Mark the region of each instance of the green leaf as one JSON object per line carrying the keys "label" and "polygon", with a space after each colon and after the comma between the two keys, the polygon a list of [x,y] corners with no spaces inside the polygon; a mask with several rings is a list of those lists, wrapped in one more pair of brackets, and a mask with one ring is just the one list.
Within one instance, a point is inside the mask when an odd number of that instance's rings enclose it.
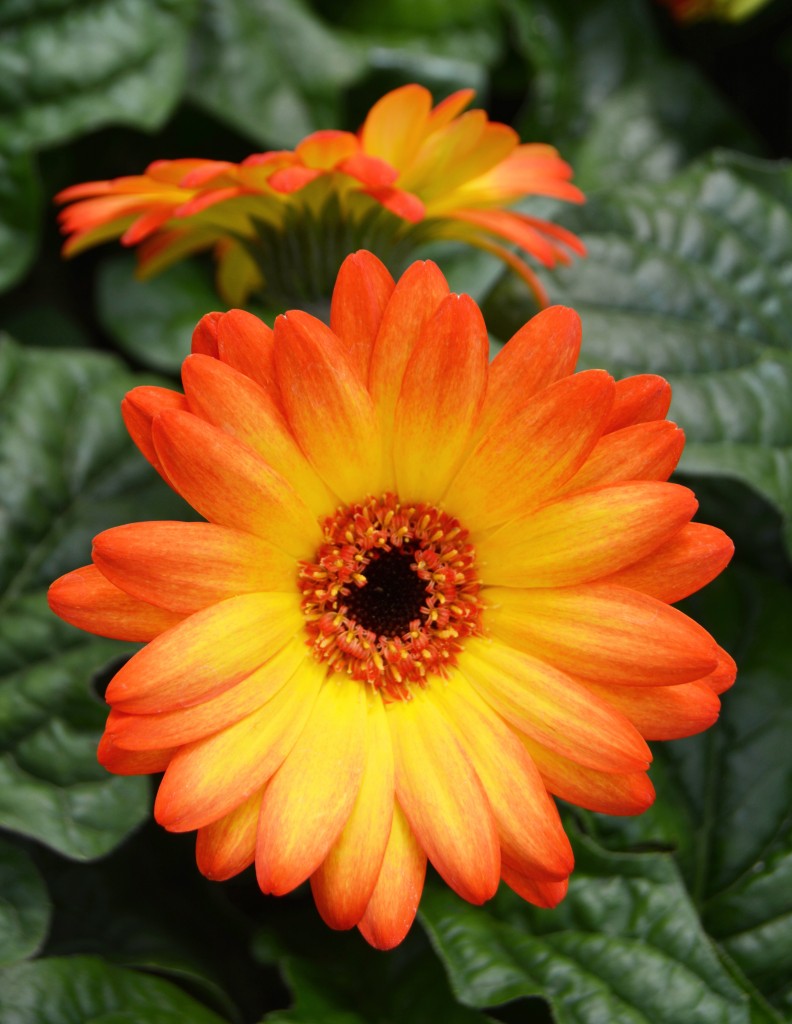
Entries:
{"label": "green leaf", "polygon": [[45,940],[50,918],[50,903],[44,882],[27,854],[7,842],[0,841],[0,966],[16,962],[35,954]]}
{"label": "green leaf", "polygon": [[55,577],[88,561],[93,534],[118,523],[134,519],[183,517],[183,504],[161,483],[128,438],[117,407],[126,389],[141,382],[110,357],[61,351],[21,349],[8,340],[0,348],[0,518],[4,540],[0,562],[0,825],[36,838],[68,856],[84,860],[101,856],[120,842],[147,814],[148,786],[144,779],[112,777],[97,765],[95,752],[106,711],[90,689],[91,675],[113,658],[130,651],[130,646],[87,635],[58,620],[47,608],[44,589]]}
{"label": "green leaf", "polygon": [[[681,465],[682,471],[732,477],[760,491],[788,520],[792,512],[792,343],[788,327],[792,316],[792,170],[787,166],[721,154],[705,160],[667,184],[624,187],[595,196],[581,209],[564,212],[560,219],[584,239],[589,257],[555,274],[549,285],[552,300],[573,306],[583,317],[583,366],[601,365],[619,376],[643,371],[659,373],[671,382],[674,393],[671,415],[685,430],[687,442]],[[524,289],[511,280],[499,294],[501,303],[514,302],[508,330],[529,313]]]}
{"label": "green leaf", "polygon": [[337,127],[340,120],[339,92],[360,77],[366,65],[363,49],[325,26],[302,0],[213,0],[203,6],[202,20],[195,35],[190,93],[197,102],[224,122],[264,145],[291,146],[318,127]]}
{"label": "green leaf", "polygon": [[506,4],[516,45],[534,71],[530,100],[519,126],[523,138],[546,140],[557,146],[575,167],[577,183],[586,190],[626,181],[663,180],[715,145],[755,150],[753,138],[695,67],[666,53],[653,19],[650,5],[640,0],[590,0],[583,8],[573,0],[533,0],[530,4],[509,0]]}
{"label": "green leaf", "polygon": [[169,983],[146,974],[112,966],[96,957],[66,957],[46,959],[13,966],[0,971],[0,1018],[4,1024],[223,1024],[222,1019]]}
{"label": "green leaf", "polygon": [[188,33],[197,0],[7,0],[0,13],[0,150],[19,152],[57,143],[109,123],[122,124],[151,130],[161,125],[177,103],[183,87]]}
{"label": "green leaf", "polygon": [[702,928],[672,858],[662,854],[616,855],[599,850],[590,840],[576,842],[576,865],[567,898],[553,911],[537,910],[503,887],[487,909],[471,908],[446,889],[433,888],[424,895],[421,915],[450,973],[453,987],[464,1003],[487,1007],[527,996],[542,996],[550,1002],[558,1024],[735,1024],[749,1024],[749,998],[739,990],[721,965]]}
{"label": "green leaf", "polygon": [[41,190],[36,168],[32,158],[26,155],[11,156],[0,152],[0,291],[9,288],[25,273],[34,257],[38,242],[39,226],[42,199]]}
{"label": "green leaf", "polygon": [[98,280],[98,315],[103,326],[127,355],[156,371],[178,374],[181,364],[190,351],[192,331],[205,313],[226,308],[218,296],[208,269],[196,260],[180,263],[149,281],[141,282],[134,277],[135,259],[128,254],[108,259],[100,269]]}
{"label": "green leaf", "polygon": [[692,612],[721,642],[739,643],[734,652],[740,669],[735,687],[723,696],[723,709],[718,725],[700,737],[657,746],[652,774],[658,791],[657,805],[638,818],[628,820],[592,818],[590,823],[602,840],[622,846],[660,843],[676,851],[707,928],[753,984],[779,1009],[792,1009],[792,884],[792,763],[789,757],[789,736],[792,729],[792,691],[789,685],[789,623],[792,619],[792,590],[755,573],[732,570],[690,602]]}

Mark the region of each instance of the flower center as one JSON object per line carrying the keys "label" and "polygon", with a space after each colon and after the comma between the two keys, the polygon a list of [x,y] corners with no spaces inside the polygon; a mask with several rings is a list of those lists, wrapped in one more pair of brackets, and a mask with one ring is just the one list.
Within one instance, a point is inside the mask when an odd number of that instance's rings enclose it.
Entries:
{"label": "flower center", "polygon": [[402,505],[394,495],[386,494],[380,499],[371,497],[341,509],[323,522],[324,541],[312,563],[301,563],[299,580],[309,642],[317,659],[382,691],[385,699],[410,699],[410,684],[423,685],[428,675],[445,673],[455,662],[464,638],[480,631],[481,605],[474,550],[458,520],[431,505]]}

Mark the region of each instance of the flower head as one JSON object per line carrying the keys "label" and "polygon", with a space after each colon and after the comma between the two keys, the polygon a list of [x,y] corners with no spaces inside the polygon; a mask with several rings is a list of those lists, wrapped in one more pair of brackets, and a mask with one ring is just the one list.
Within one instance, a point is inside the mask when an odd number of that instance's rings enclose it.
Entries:
{"label": "flower head", "polygon": [[684,443],[679,429],[666,419],[670,387],[657,376],[639,376],[616,382],[601,369],[574,373],[580,340],[579,318],[566,307],[547,308],[518,332],[489,366],[486,325],[472,299],[452,293],[433,263],[414,263],[396,284],[378,259],[362,251],[344,261],[334,293],[329,327],[299,310],[280,316],[273,330],[239,309],[203,318],[183,368],[184,394],[155,387],[136,387],[122,403],[126,424],[142,452],[207,522],[148,522],[107,529],[94,542],[93,563],[52,584],[50,606],[65,619],[95,633],[148,643],[112,678],[106,696],[112,707],[98,757],[117,773],[164,772],[155,807],[156,819],[170,831],[197,830],[197,864],[209,878],[226,879],[254,863],[262,891],[283,895],[309,878],[320,914],[335,929],[356,926],[376,947],[390,947],[402,940],[417,910],[427,857],[455,892],[477,904],[493,896],[500,879],[534,904],[553,907],[565,894],[573,857],[551,794],[606,814],[637,814],[652,802],[647,740],[690,736],[715,722],[721,693],[733,680],[734,664],[701,627],[670,605],[715,577],[729,560],[733,546],[720,530],[691,521],[697,503],[689,489],[667,481]]}
{"label": "flower head", "polygon": [[[217,258],[219,291],[232,303],[242,303],[253,290],[288,295],[295,281],[313,277],[314,290],[333,282],[341,259],[356,243],[391,252],[397,261],[421,242],[433,239],[459,240],[494,253],[522,275],[543,305],[548,300],[533,270],[504,244],[512,244],[548,267],[570,262],[570,253],[585,254],[581,241],[565,229],[511,208],[521,198],[537,194],[579,203],[584,197],[570,181],[572,171],[551,145],[523,144],[509,126],[489,121],[483,110],[465,111],[475,93],[463,89],[433,107],[429,91],[414,83],[387,94],[373,106],[358,134],[325,129],[308,136],[293,150],[254,154],[238,164],[207,160],[156,161],[142,175],[87,183],[65,189],[57,198],[68,205],[60,214],[62,230],[70,236],[63,251],[68,255],[120,235],[123,245],[139,246],[141,271],[149,275],[195,251],[213,247]],[[280,242],[287,230],[292,240],[286,248]]]}

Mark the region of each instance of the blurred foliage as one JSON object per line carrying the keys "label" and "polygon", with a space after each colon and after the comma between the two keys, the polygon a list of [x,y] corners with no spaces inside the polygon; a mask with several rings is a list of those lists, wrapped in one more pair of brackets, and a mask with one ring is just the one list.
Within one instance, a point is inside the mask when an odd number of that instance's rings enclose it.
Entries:
{"label": "blurred foliage", "polygon": [[[4,1024],[286,1024],[389,1024],[494,1020],[575,1024],[770,1024],[792,1019],[792,770],[790,766],[790,517],[792,513],[791,217],[792,15],[787,0],[776,0],[743,25],[682,28],[649,0],[348,0],[7,0],[0,7],[0,285],[7,338],[0,348],[0,819],[0,1021]],[[554,301],[572,303],[584,317],[584,365],[604,365],[615,373],[660,372],[674,384],[674,414],[689,434],[683,469],[702,499],[702,518],[722,524],[737,539],[737,568],[690,603],[690,611],[736,655],[742,671],[719,725],[702,737],[658,746],[653,774],[659,801],[640,819],[569,815],[579,862],[568,900],[553,912],[533,909],[504,891],[485,908],[472,908],[430,882],[419,926],[396,952],[377,955],[357,936],[329,932],[304,891],[278,901],[260,896],[250,871],[224,885],[207,884],[196,872],[191,837],[165,836],[149,822],[149,782],[105,775],[94,754],[104,715],[100,687],[132,647],[79,634],[50,616],[43,596],[48,580],[88,560],[92,535],[119,522],[192,516],[149,469],[127,438],[117,410],[123,392],[156,372],[175,377],[195,320],[218,304],[208,263],[184,263],[145,285],[133,279],[131,259],[109,246],[63,264],[50,200],[69,183],[139,172],[153,158],[188,156],[238,160],[256,149],[289,146],[317,127],[355,128],[380,93],[416,79],[438,96],[472,85],[490,114],[561,150],[591,198],[585,208],[551,212],[586,240],[589,258],[543,279]],[[453,282],[485,302],[488,325],[502,341],[534,311],[528,294],[488,256],[436,250]]]}

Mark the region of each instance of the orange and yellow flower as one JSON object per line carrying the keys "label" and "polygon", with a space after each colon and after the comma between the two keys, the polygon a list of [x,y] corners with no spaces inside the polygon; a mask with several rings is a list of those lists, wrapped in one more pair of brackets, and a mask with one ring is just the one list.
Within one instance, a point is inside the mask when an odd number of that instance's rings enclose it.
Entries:
{"label": "orange and yellow flower", "polygon": [[[140,271],[147,276],[195,251],[212,248],[217,258],[219,292],[231,303],[243,303],[250,293],[265,288],[277,294],[288,292],[290,279],[318,274],[320,289],[328,273],[332,284],[342,257],[358,244],[394,252],[396,261],[418,243],[436,239],[458,240],[496,254],[524,278],[544,306],[548,299],[533,269],[507,246],[512,244],[547,267],[570,262],[570,253],[585,254],[581,241],[566,229],[511,208],[519,199],[536,194],[579,203],[584,196],[571,182],[571,170],[551,145],[522,143],[512,128],[489,120],[483,110],[464,111],[474,96],[473,90],[460,90],[433,108],[429,91],[414,83],[387,94],[373,106],[358,134],[327,129],[310,135],[292,151],[275,151],[252,155],[240,163],[194,159],[154,162],[143,175],[82,184],[64,190],[57,198],[68,205],[60,214],[67,256],[120,235],[122,245],[139,246]],[[303,252],[294,266],[294,243],[283,253],[278,241],[287,229],[292,238],[305,234]],[[316,268],[316,252],[333,254],[333,266]],[[322,245],[310,244],[314,232],[322,232]]]}
{"label": "orange and yellow flower", "polygon": [[139,386],[122,402],[125,422],[142,452],[206,522],[144,522],[109,529],[95,538],[92,564],[62,577],[50,589],[51,608],[69,622],[102,635],[147,643],[111,680],[106,697],[112,708],[98,754],[103,765],[121,774],[164,772],[155,804],[155,818],[170,831],[197,831],[197,862],[207,877],[225,880],[254,863],[262,891],[282,895],[309,879],[321,915],[332,928],[357,927],[374,946],[392,948],[410,928],[421,895],[427,858],[456,893],[477,905],[493,896],[501,880],[529,901],[548,908],[563,898],[574,861],[552,795],[610,815],[639,813],[652,803],[647,740],[687,736],[709,727],[719,714],[718,694],[733,682],[734,663],[704,629],[671,605],[711,580],[731,558],[732,542],[718,529],[691,521],[697,504],[690,489],[667,481],[683,448],[682,432],[666,417],[671,389],[650,374],[616,382],[602,369],[573,373],[580,344],[580,319],[568,308],[548,308],[519,330],[489,366],[487,330],[472,299],[454,294],[433,262],[415,262],[395,284],[384,265],[366,251],[345,260],[334,291],[329,326],[301,311],[279,316],[273,331],[247,312],[211,313],[199,323],[182,375],[184,393]]}

